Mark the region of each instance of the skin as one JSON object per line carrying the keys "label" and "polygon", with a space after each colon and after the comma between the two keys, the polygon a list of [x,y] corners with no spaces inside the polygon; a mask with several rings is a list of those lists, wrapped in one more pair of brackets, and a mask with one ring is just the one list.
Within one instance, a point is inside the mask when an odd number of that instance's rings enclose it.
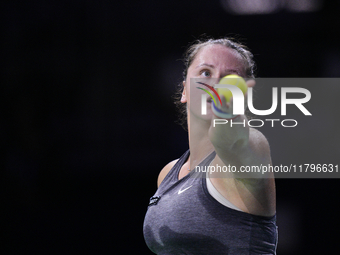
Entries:
{"label": "skin", "polygon": [[[245,77],[245,72],[244,63],[240,55],[234,50],[221,45],[215,44],[203,47],[197,54],[189,68],[186,79],[183,83],[184,87],[181,102],[188,104],[188,123],[190,156],[181,169],[179,173],[178,179],[181,179],[189,173],[188,169],[192,168],[214,150],[216,151],[216,156],[210,165],[224,166],[233,165],[238,169],[242,166],[266,165],[271,164],[270,150],[267,140],[261,132],[248,126],[238,125],[231,127],[228,125],[216,125],[214,128],[212,124],[213,119],[219,118],[214,115],[211,110],[211,103],[208,103],[207,110],[207,115],[202,116],[190,108],[190,103],[194,104],[196,102],[190,102],[190,98],[199,98],[200,90],[196,89],[190,89],[190,78],[214,78],[219,79],[229,74],[235,74]],[[276,210],[276,200],[274,176],[271,174],[264,175],[260,173],[228,173],[219,174],[218,178],[212,174],[210,177],[212,182],[215,187],[223,196],[240,209],[245,212],[256,215],[265,216],[271,216],[275,214]],[[160,173],[158,179],[158,186],[177,161],[175,160],[165,166]],[[227,103],[223,96],[221,109],[226,112],[232,112],[231,103]],[[232,121],[240,122],[247,121],[246,116],[241,115]],[[248,87],[256,85],[254,81],[247,81]],[[190,162],[195,162],[191,168]],[[189,93],[193,93],[191,97]]]}

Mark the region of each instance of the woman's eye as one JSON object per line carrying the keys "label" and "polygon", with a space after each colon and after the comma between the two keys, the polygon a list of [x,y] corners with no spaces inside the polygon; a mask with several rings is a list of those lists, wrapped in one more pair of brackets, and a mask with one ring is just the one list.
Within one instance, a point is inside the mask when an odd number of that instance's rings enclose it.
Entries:
{"label": "woman's eye", "polygon": [[201,73],[201,75],[203,75],[205,77],[210,77],[211,76],[211,72],[207,70],[203,70]]}

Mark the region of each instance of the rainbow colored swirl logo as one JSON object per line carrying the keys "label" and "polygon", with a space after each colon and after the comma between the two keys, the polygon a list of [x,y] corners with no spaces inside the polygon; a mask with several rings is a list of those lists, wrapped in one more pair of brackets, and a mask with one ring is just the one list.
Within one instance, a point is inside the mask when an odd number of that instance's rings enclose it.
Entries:
{"label": "rainbow colored swirl logo", "polygon": [[[198,83],[205,86],[210,89],[210,90],[214,92],[214,93],[217,97],[220,103],[221,106],[222,104],[222,102],[220,97],[216,90],[211,86],[202,82],[196,82]],[[213,100],[215,105],[217,105],[216,101],[214,97],[211,92],[205,89],[200,87],[195,87],[202,90],[206,92]]]}

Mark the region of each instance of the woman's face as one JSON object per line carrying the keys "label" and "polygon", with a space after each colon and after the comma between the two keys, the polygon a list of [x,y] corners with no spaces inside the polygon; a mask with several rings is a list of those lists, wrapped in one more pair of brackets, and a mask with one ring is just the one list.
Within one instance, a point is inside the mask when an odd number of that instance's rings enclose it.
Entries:
{"label": "woman's face", "polygon": [[202,116],[200,112],[201,108],[201,95],[206,93],[200,89],[196,87],[204,87],[197,83],[197,81],[201,81],[212,86],[218,83],[220,79],[229,74],[236,74],[243,77],[246,76],[244,61],[237,51],[222,45],[216,44],[212,44],[204,47],[199,51],[188,69],[186,80],[183,83],[184,87],[181,102],[188,104],[188,110],[195,115],[208,119],[211,119],[211,99],[209,95],[207,98],[207,115]]}

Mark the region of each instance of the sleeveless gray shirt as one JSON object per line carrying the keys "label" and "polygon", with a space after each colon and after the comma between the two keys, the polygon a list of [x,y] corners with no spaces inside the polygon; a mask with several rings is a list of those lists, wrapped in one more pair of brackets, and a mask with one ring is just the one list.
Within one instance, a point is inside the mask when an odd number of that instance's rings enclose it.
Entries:
{"label": "sleeveless gray shirt", "polygon": [[[206,179],[202,177],[193,177],[189,174],[178,181],[178,175],[182,166],[186,161],[189,155],[189,149],[177,162],[164,179],[153,197],[151,197],[144,221],[143,233],[147,245],[152,252],[162,255],[175,254],[228,254],[232,255],[259,254],[276,254],[277,237],[276,216],[268,217],[254,215],[232,209],[221,204],[212,197],[207,190]],[[214,151],[199,165],[204,166],[208,166],[215,156]]]}

